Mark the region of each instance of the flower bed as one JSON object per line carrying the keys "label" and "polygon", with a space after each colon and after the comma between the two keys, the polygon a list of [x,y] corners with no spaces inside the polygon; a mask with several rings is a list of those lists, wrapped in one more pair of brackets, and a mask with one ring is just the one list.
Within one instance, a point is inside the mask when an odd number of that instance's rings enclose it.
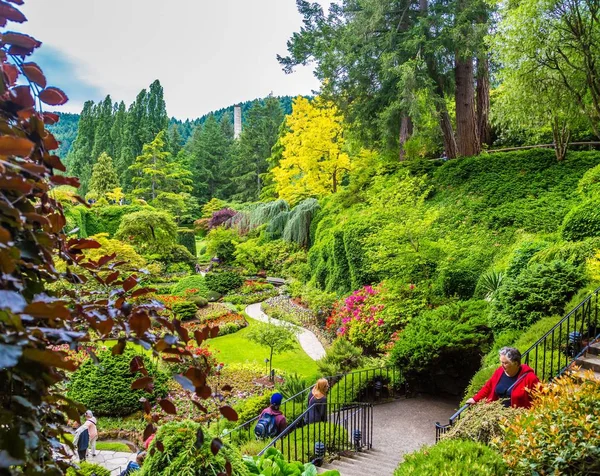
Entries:
{"label": "flower bed", "polygon": [[246,280],[241,288],[234,293],[229,294],[224,297],[225,301],[235,304],[251,304],[263,301],[272,297],[278,296],[279,292],[272,284],[260,281],[252,280]]}
{"label": "flower bed", "polygon": [[219,336],[233,333],[247,326],[248,324],[244,316],[229,310],[225,310],[228,312],[222,313],[219,312],[214,314],[205,316],[199,320],[186,323],[183,325],[192,335],[194,331],[199,330],[206,326],[214,327],[219,326]]}
{"label": "flower bed", "polygon": [[261,307],[264,312],[271,317],[293,323],[297,325],[314,324],[316,321],[316,316],[312,311],[290,300],[288,296],[281,295],[269,299],[264,302]]}

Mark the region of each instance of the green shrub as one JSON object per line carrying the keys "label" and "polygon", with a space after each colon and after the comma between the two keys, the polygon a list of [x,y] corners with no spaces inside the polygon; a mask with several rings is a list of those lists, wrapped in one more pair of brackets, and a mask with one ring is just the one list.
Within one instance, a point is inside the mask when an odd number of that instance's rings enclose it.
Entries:
{"label": "green shrub", "polygon": [[578,183],[578,192],[586,198],[590,198],[598,195],[600,191],[600,165],[598,165],[585,172],[585,173]]}
{"label": "green shrub", "polygon": [[446,297],[457,297],[466,300],[471,298],[474,294],[479,274],[468,267],[468,263],[451,268],[444,269],[441,273],[440,277],[442,289]]}
{"label": "green shrub", "polygon": [[220,293],[211,290],[206,293],[206,297],[209,302],[215,302],[221,299],[222,295]]}
{"label": "green shrub", "polygon": [[152,261],[157,261],[166,264],[184,264],[188,266],[188,271],[192,271],[196,262],[196,258],[190,253],[186,247],[178,244],[169,244],[164,246],[158,251],[145,255],[145,258]]}
{"label": "green shrub", "polygon": [[600,474],[600,387],[597,382],[591,379],[580,379],[566,375],[553,381],[553,384],[534,396],[534,404],[530,410],[518,416],[507,426],[503,440],[497,445],[510,469],[512,474],[554,474],[585,475]]}
{"label": "green shrub", "polygon": [[416,452],[405,455],[404,462],[400,464],[394,473],[394,476],[423,475],[450,476],[504,476],[507,472],[507,468],[500,455],[485,444],[463,440],[447,440],[430,447],[425,447]]}
{"label": "green shrub", "polygon": [[492,269],[484,273],[479,277],[474,295],[479,298],[483,298],[489,301],[493,301],[495,298],[504,280],[505,275],[501,272],[498,272]]}
{"label": "green shrub", "polygon": [[506,273],[507,278],[515,278],[525,269],[526,269],[532,257],[538,252],[548,247],[548,242],[533,241],[535,242],[525,242],[515,249],[510,259]]}
{"label": "green shrub", "polygon": [[484,301],[470,301],[442,306],[434,310],[425,312],[408,323],[392,350],[391,361],[403,371],[407,379],[436,384],[437,375],[443,374],[452,377],[457,383],[466,378],[479,366],[481,352],[491,341],[491,333],[486,324],[489,305]]}
{"label": "green shrub", "polygon": [[214,291],[220,294],[225,294],[241,287],[243,283],[243,278],[235,272],[219,272],[217,273],[213,272],[207,274],[205,277],[206,281],[206,285],[209,290]]}
{"label": "green shrub", "polygon": [[182,321],[186,321],[194,319],[198,308],[194,302],[190,301],[180,301],[182,302],[177,302],[172,305],[172,309],[178,319]]}
{"label": "green shrub", "polygon": [[207,236],[207,252],[212,257],[218,257],[222,263],[229,263],[233,261],[237,242],[238,242],[239,238],[236,232],[232,229],[226,229],[222,227],[217,227],[210,231]]}
{"label": "green shrub", "polygon": [[489,322],[490,326],[496,332],[511,328],[520,329],[526,328],[543,317],[555,314],[563,314],[565,306],[569,300],[584,283],[584,279],[580,270],[572,265],[559,260],[548,263],[534,264],[524,270],[515,278],[506,280],[504,284],[500,289],[493,304]]}
{"label": "green shrub", "polygon": [[221,336],[232,334],[240,330],[241,328],[238,324],[231,322],[229,322],[219,326],[219,331],[218,335]]}
{"label": "green shrub", "polygon": [[298,395],[297,394],[310,386],[313,382],[304,377],[303,377],[296,373],[285,374],[283,383],[276,385],[278,391],[283,395],[284,399],[289,399],[295,395],[294,401],[297,403],[303,403],[307,398],[307,394]]}
{"label": "green shrub", "polygon": [[[142,468],[142,475],[147,476],[162,475],[166,476],[187,475],[210,475],[225,472],[226,461],[230,462],[233,474],[243,476],[250,474],[243,463],[238,449],[225,444],[215,456],[211,451],[211,442],[214,436],[212,430],[190,420],[179,422],[171,422],[161,426],[149,448],[148,454]],[[204,435],[204,443],[197,448],[197,434],[201,429]],[[163,451],[156,450],[156,444],[160,441],[164,447]]]}
{"label": "green shrub", "polygon": [[178,244],[182,245],[189,251],[191,255],[195,257],[197,256],[196,239],[194,230],[186,228],[178,228]]}
{"label": "green shrub", "polygon": [[573,208],[565,217],[561,229],[562,236],[565,240],[574,241],[584,240],[583,239],[600,235],[600,201],[597,197],[586,201],[580,205]]}
{"label": "green shrub", "polygon": [[66,476],[111,476],[111,472],[98,464],[91,463],[86,461],[84,461],[77,464],[80,469],[71,468],[73,467],[67,469]]}
{"label": "green shrub", "polygon": [[373,387],[375,381],[380,381],[390,389],[399,387],[404,381],[403,377],[400,372],[388,372],[384,369],[372,369],[356,369],[360,374],[354,372],[343,376],[331,388],[328,394],[328,401],[334,403],[348,403],[360,401],[363,394]]}
{"label": "green shrub", "polygon": [[171,289],[171,293],[177,295],[183,295],[187,291],[195,289],[197,294],[204,297],[207,297],[208,291],[205,281],[204,277],[200,275],[193,275],[180,279]]}
{"label": "green shrub", "polygon": [[317,365],[319,372],[323,375],[331,376],[351,371],[357,368],[361,365],[363,352],[359,347],[355,346],[343,337],[339,337],[333,342],[332,346],[327,349],[325,357],[317,361]]}
{"label": "green shrub", "polygon": [[240,424],[250,420],[258,416],[262,411],[265,408],[270,404],[270,393],[266,393],[264,394],[248,398],[240,402],[235,408],[238,414],[238,421]]}
{"label": "green shrub", "polygon": [[600,249],[600,238],[597,237],[575,242],[561,242],[545,248],[534,254],[529,263],[547,263],[556,260],[560,260],[578,266],[585,264],[588,259],[594,256],[596,250]]}
{"label": "green shrub", "polygon": [[489,445],[493,439],[501,439],[504,435],[504,421],[513,419],[526,410],[520,408],[506,407],[499,401],[495,401],[473,405],[467,410],[463,412],[461,416],[449,430],[442,435],[442,439],[468,440]]}
{"label": "green shrub", "polygon": [[208,305],[208,301],[206,298],[199,295],[194,295],[189,298],[189,301],[193,302],[196,306],[198,308],[203,308],[207,306]]}
{"label": "green shrub", "polygon": [[141,373],[135,374],[130,373],[130,361],[139,353],[127,347],[123,355],[113,355],[110,350],[99,352],[97,356],[100,363],[96,364],[92,359],[86,360],[71,376],[68,388],[68,396],[93,411],[95,415],[123,416],[128,415],[140,409],[140,398],[144,397],[154,400],[158,397],[164,397],[167,393],[167,375],[159,370],[149,357],[145,355],[141,356],[149,375],[154,377],[154,390],[151,394],[141,390],[131,390],[131,383],[141,377]]}

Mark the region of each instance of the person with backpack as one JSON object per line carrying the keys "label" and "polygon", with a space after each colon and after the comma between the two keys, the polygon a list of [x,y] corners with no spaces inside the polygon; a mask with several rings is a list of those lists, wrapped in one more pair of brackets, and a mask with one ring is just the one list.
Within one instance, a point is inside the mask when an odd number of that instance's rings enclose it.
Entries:
{"label": "person with backpack", "polygon": [[81,424],[76,431],[74,437],[73,441],[73,445],[77,448],[78,456],[80,461],[85,461],[90,439],[89,434],[88,426],[85,424]]}
{"label": "person with backpack", "polygon": [[262,411],[255,428],[255,434],[258,439],[272,438],[284,431],[287,426],[287,422],[286,418],[280,410],[280,406],[284,397],[279,393],[274,393],[271,397],[269,406]]}

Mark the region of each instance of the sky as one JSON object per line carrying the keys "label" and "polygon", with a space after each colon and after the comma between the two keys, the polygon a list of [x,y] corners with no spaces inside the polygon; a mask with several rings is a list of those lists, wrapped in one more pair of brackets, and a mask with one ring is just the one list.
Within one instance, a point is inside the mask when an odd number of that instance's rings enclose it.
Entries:
{"label": "sky", "polygon": [[[232,104],[269,95],[307,95],[319,89],[319,83],[309,66],[296,68],[294,73],[285,75],[276,59],[276,54],[287,55],[286,42],[301,26],[301,17],[297,11],[295,0],[27,0],[20,8],[29,20],[21,26],[11,25],[12,30],[21,30],[41,41],[43,46],[32,57],[45,72],[49,85],[61,87],[71,100],[59,109],[63,112],[80,112],[85,100],[99,101],[109,93],[113,101],[124,101],[129,106],[141,89],[146,88],[158,78],[164,89],[168,115],[179,119],[194,118]],[[327,8],[331,1],[317,0]]]}

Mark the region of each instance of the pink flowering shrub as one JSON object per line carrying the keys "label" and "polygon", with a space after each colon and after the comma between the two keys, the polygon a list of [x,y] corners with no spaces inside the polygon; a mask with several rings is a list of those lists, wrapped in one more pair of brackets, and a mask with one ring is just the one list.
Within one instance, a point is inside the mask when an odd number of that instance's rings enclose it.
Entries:
{"label": "pink flowering shrub", "polygon": [[390,333],[381,314],[384,306],[377,297],[380,289],[366,286],[353,292],[350,296],[336,304],[333,311],[327,320],[326,327],[329,331],[345,337],[353,344],[362,348],[367,352],[371,353],[383,350],[383,346],[388,342]]}

